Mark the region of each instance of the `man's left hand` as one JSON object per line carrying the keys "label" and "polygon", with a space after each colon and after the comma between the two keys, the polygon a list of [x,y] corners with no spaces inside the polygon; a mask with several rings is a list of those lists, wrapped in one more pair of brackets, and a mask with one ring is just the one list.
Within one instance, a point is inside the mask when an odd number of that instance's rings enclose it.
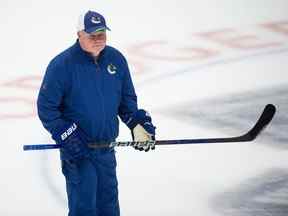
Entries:
{"label": "man's left hand", "polygon": [[149,114],[149,113],[144,110],[140,109],[141,110],[136,111],[128,121],[127,124],[128,126],[131,130],[133,141],[146,142],[145,144],[137,145],[133,147],[136,149],[142,151],[142,150],[147,151],[156,149],[155,148],[155,142],[148,142],[150,141],[154,141],[155,139],[155,131],[156,127],[152,124],[152,120],[150,115]]}

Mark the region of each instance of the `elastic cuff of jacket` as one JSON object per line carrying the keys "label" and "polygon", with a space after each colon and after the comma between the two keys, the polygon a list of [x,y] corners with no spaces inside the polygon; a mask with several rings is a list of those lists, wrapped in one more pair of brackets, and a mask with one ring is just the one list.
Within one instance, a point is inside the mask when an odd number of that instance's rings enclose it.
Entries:
{"label": "elastic cuff of jacket", "polygon": [[135,128],[134,127],[138,124],[139,124],[143,126],[144,126],[145,122],[151,122],[152,120],[149,114],[149,113],[142,109],[137,110],[135,113],[134,112],[131,116],[127,121],[126,124],[131,130]]}
{"label": "elastic cuff of jacket", "polygon": [[130,130],[133,130],[136,126],[136,125],[140,123],[134,119],[131,117],[130,117],[126,123],[126,124]]}

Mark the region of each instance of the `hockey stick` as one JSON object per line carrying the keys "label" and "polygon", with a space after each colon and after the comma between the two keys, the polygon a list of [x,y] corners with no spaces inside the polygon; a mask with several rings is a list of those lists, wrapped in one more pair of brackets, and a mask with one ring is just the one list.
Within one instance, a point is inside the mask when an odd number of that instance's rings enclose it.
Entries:
{"label": "hockey stick", "polygon": [[[260,117],[256,123],[253,128],[246,133],[240,136],[233,137],[219,138],[213,138],[191,139],[187,139],[165,140],[161,140],[141,142],[133,141],[121,142],[99,143],[92,143],[88,144],[89,147],[94,149],[103,148],[110,148],[120,146],[134,146],[141,147],[148,144],[161,145],[187,144],[199,144],[216,143],[239,142],[246,142],[253,141],[270,122],[275,114],[276,110],[275,106],[273,104],[269,104],[265,106],[265,107]],[[37,145],[24,145],[23,150],[37,150],[54,149],[61,148],[61,145],[55,144],[41,144]]]}

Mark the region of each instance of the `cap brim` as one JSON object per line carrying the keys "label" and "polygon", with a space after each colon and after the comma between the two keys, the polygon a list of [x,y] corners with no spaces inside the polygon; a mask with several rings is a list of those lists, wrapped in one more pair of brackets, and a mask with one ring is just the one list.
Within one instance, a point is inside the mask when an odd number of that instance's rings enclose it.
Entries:
{"label": "cap brim", "polygon": [[96,27],[95,27],[85,30],[85,32],[90,34],[91,33],[102,31],[107,30],[111,31],[110,28],[109,28],[106,26],[98,27],[100,26]]}

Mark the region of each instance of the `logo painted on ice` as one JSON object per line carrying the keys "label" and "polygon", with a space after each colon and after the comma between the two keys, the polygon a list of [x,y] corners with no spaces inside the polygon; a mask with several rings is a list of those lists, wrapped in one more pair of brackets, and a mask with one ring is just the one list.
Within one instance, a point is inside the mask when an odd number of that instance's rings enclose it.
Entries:
{"label": "logo painted on ice", "polygon": [[77,129],[77,126],[74,122],[73,125],[69,128],[62,134],[61,133],[61,137],[62,141],[63,141]]}
{"label": "logo painted on ice", "polygon": [[101,23],[101,21],[99,17],[92,17],[91,20],[92,23],[97,24]]}
{"label": "logo painted on ice", "polygon": [[117,70],[116,66],[111,63],[107,66],[107,70],[110,74],[114,74],[118,71]]}

